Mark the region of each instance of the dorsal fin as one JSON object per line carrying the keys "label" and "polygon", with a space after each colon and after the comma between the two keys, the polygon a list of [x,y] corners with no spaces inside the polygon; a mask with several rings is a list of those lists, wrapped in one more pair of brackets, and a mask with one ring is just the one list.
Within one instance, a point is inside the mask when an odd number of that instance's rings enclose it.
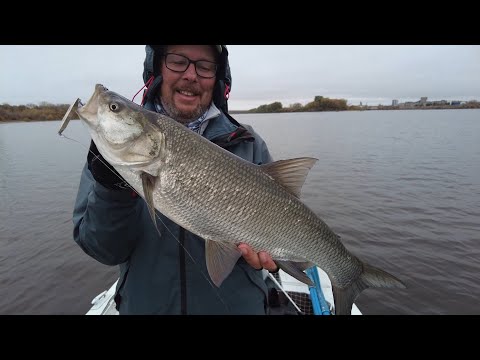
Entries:
{"label": "dorsal fin", "polygon": [[269,164],[261,165],[262,169],[294,195],[298,198],[300,197],[301,190],[309,171],[318,160],[318,159],[306,157],[298,158],[277,161]]}

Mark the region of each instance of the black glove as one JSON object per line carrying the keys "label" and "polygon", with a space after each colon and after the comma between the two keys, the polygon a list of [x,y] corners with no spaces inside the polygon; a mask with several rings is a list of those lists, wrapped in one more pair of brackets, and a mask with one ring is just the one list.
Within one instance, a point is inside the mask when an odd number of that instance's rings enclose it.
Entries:
{"label": "black glove", "polygon": [[131,190],[131,189],[127,182],[121,176],[103,157],[99,152],[95,144],[92,139],[87,159],[88,167],[92,174],[95,180],[101,184],[105,187],[114,190]]}

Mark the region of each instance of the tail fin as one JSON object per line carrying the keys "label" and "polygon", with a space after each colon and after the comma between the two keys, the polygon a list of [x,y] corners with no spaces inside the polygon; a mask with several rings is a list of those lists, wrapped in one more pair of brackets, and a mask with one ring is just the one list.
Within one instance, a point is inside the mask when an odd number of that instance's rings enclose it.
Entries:
{"label": "tail fin", "polygon": [[341,288],[337,287],[332,284],[332,291],[334,296],[335,308],[335,315],[350,315],[353,304],[358,295],[366,288],[406,288],[404,283],[392,275],[378,268],[376,268],[367,264],[363,264],[363,271],[357,279],[345,288]]}

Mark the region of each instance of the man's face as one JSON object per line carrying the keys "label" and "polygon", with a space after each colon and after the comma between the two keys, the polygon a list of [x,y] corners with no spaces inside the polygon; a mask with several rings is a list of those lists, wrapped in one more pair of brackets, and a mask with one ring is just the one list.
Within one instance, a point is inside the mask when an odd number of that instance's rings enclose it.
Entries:
{"label": "man's face", "polygon": [[[163,79],[161,87],[161,96],[162,104],[168,114],[181,123],[188,123],[197,119],[209,108],[211,102],[216,78],[205,78],[198,75],[194,64],[190,64],[185,72],[176,72],[167,68],[165,64],[165,58],[163,58],[161,65],[161,72]],[[212,62],[216,62],[215,52],[212,46],[206,45],[168,45],[166,53],[182,55],[193,61],[204,60]]]}

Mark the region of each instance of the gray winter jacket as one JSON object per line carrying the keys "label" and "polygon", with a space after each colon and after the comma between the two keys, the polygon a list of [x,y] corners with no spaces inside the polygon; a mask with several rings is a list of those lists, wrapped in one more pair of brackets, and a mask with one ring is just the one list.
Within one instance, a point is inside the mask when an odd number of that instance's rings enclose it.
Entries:
{"label": "gray winter jacket", "polygon": [[[82,173],[73,215],[74,229],[74,239],[87,255],[106,265],[120,265],[120,274],[115,299],[120,314],[267,314],[267,287],[261,271],[255,270],[241,257],[232,272],[219,289],[209,284],[206,266],[203,240],[180,227],[159,213],[161,221],[157,219],[158,231],[154,226],[144,200],[133,196],[130,191],[109,190],[94,180],[86,164]],[[230,135],[239,128],[222,113],[218,117],[210,120],[203,136],[210,140],[220,139],[223,147],[241,157],[256,164],[268,163],[272,161],[266,144],[251,127],[244,126],[254,137],[254,141],[241,141],[229,147]]]}

